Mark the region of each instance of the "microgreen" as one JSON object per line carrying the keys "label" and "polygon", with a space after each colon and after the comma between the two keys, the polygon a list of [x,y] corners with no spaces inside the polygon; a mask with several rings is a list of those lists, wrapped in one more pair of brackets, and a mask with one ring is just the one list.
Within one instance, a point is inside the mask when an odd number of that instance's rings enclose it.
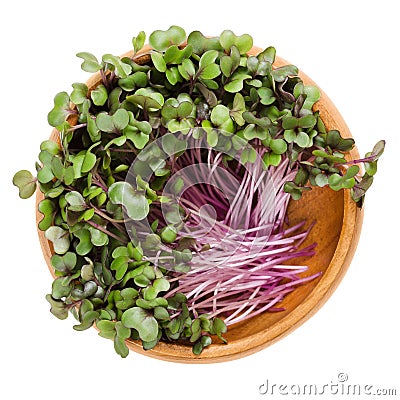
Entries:
{"label": "microgreen", "polygon": [[115,351],[122,357],[128,356],[127,340],[140,340],[145,350],[154,348],[160,340],[190,343],[196,356],[213,343],[224,343],[227,327],[263,312],[280,310],[278,303],[299,285],[316,278],[318,274],[299,277],[308,268],[288,266],[285,261],[314,255],[314,246],[300,247],[310,229],[302,223],[287,227],[285,216],[290,197],[296,201],[306,191],[328,186],[334,191],[349,190],[354,201],[361,207],[366,193],[373,181],[386,142],[380,141],[362,159],[352,160],[349,154],[355,143],[336,130],[327,130],[315,106],[321,96],[317,87],[303,84],[294,65],[274,66],[276,51],[270,46],[256,56],[247,56],[254,40],[247,34],[236,36],[231,30],[224,30],[220,36],[210,38],[197,31],[187,34],[182,27],[172,26],[165,31],[157,30],[149,35],[150,50],[143,47],[147,36],[142,31],[132,39],[133,52],[123,59],[108,53],[99,58],[88,52],[78,53],[83,71],[100,74],[100,83],[94,88],[75,81],[70,92],[57,93],[48,116],[48,123],[58,130],[59,142],[47,140],[41,144],[35,176],[24,169],[12,178],[21,198],[29,198],[38,187],[44,198],[37,205],[42,217],[38,225],[53,248],[51,263],[55,278],[48,296],[51,314],[64,320],[70,311],[79,322],[73,328],[79,331],[96,325],[100,336],[113,340]]}

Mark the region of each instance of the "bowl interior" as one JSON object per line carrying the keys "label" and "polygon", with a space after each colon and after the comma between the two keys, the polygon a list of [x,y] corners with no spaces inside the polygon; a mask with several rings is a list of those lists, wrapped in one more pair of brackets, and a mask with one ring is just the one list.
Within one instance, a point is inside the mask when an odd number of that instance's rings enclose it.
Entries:
{"label": "bowl interior", "polygon": [[[298,258],[292,262],[308,266],[309,270],[302,275],[307,276],[320,271],[322,276],[298,287],[276,306],[284,307],[286,311],[276,312],[266,312],[250,319],[229,327],[226,337],[229,344],[218,343],[218,338],[197,357],[193,354],[190,346],[180,344],[161,342],[152,350],[145,351],[139,342],[128,340],[128,346],[131,350],[153,357],[169,361],[192,363],[204,363],[224,361],[241,357],[255,352],[275,342],[297,327],[319,309],[338,285],[349,265],[357,244],[361,229],[362,213],[352,201],[348,192],[341,191],[335,192],[327,188],[314,189],[304,194],[301,200],[290,202],[288,214],[290,225],[306,220],[306,227],[315,223],[303,246],[317,242],[316,253],[313,257],[304,259]],[[349,130],[340,114],[326,95],[321,90],[321,98],[316,106],[327,128],[340,130],[343,136],[351,137]],[[43,232],[38,230],[40,242],[45,258],[51,272],[50,260],[53,250],[50,243],[45,237]],[[97,73],[88,80],[89,89],[96,87],[102,79]],[[300,75],[305,84],[316,84],[301,71]],[[275,67],[289,63],[277,57]],[[358,158],[357,149],[353,149],[348,158]],[[42,193],[37,190],[37,202],[44,198]],[[51,139],[57,140],[57,131],[52,131]],[[262,50],[254,47],[250,53],[256,54]],[[145,54],[142,61],[147,62],[149,57]],[[37,221],[43,216],[37,211]],[[145,47],[144,53],[150,49]]]}

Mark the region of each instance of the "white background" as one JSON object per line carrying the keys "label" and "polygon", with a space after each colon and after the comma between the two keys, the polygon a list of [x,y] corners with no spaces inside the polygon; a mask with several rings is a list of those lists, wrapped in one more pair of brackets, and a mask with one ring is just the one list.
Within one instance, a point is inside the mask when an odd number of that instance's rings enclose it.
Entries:
{"label": "white background", "polygon": [[[0,302],[1,306],[0,363],[4,370],[0,376],[0,397],[4,399],[26,399],[109,398],[218,398],[251,399],[263,398],[257,390],[268,379],[271,384],[328,384],[337,382],[338,372],[348,373],[350,383],[369,384],[384,388],[396,388],[400,396],[399,367],[400,352],[399,307],[399,225],[397,151],[400,145],[399,118],[399,14],[396,1],[268,1],[207,1],[180,2],[171,0],[155,1],[21,1],[15,0],[2,7],[0,28],[1,176],[1,232]],[[280,56],[289,60],[310,76],[327,92],[346,120],[362,154],[370,150],[377,139],[386,138],[387,146],[374,185],[366,200],[364,225],[358,249],[345,279],[324,307],[306,323],[281,341],[256,354],[236,361],[207,365],[185,365],[160,361],[133,353],[123,361],[114,352],[112,343],[97,336],[94,329],[80,333],[72,330],[73,320],[59,321],[51,315],[44,295],[49,292],[52,280],[43,259],[36,234],[34,200],[21,201],[11,183],[13,174],[20,169],[33,170],[40,142],[51,133],[46,118],[56,92],[71,89],[71,83],[88,79],[75,55],[78,51],[89,51],[99,56],[107,52],[118,55],[130,49],[132,36],[143,30],[148,34],[157,29],[166,29],[173,24],[182,25],[188,31],[199,30],[208,35],[218,35],[223,29],[232,29],[236,34],[249,33],[257,46],[275,45]]]}

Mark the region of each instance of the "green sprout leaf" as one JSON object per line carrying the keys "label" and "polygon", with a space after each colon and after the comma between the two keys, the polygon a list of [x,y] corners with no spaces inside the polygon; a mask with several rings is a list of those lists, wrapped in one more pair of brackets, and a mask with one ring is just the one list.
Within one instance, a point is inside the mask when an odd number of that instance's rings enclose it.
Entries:
{"label": "green sprout leaf", "polygon": [[55,299],[49,294],[47,295],[46,296],[46,300],[50,303],[51,307],[50,311],[53,315],[62,320],[66,319],[68,316],[68,308],[66,304],[63,301]]}
{"label": "green sprout leaf", "polygon": [[220,43],[224,50],[230,50],[232,46],[236,46],[241,54],[244,54],[252,48],[253,44],[253,40],[251,36],[247,34],[244,34],[240,36],[236,36],[231,30],[224,30],[221,34],[219,38]]}
{"label": "green sprout leaf", "polygon": [[240,93],[236,93],[233,102],[233,106],[231,111],[230,109],[230,115],[235,122],[240,126],[242,126],[246,123],[243,117],[243,112],[247,111],[246,110],[246,107],[245,102],[243,97]]}
{"label": "green sprout leaf", "polygon": [[146,39],[146,35],[144,31],[140,31],[138,35],[137,36],[132,38],[132,46],[133,44],[134,52],[136,53],[143,48]]}
{"label": "green sprout leaf", "polygon": [[20,198],[24,199],[28,198],[32,196],[36,189],[36,182],[37,180],[29,171],[25,170],[21,170],[15,174],[12,181],[14,185],[18,187],[19,191],[19,194]]}
{"label": "green sprout leaf", "polygon": [[103,106],[106,102],[108,98],[108,94],[107,90],[104,85],[100,84],[91,92],[91,98],[93,102],[96,106]]}
{"label": "green sprout leaf", "polygon": [[194,31],[189,34],[187,41],[192,48],[194,53],[199,55],[204,53],[205,51],[212,50],[222,50],[222,48],[218,37],[214,37],[208,38],[204,36],[200,31]]}
{"label": "green sprout leaf", "polygon": [[123,205],[129,217],[134,220],[142,220],[148,215],[149,211],[149,205],[148,201],[143,193],[135,190],[129,183],[125,182],[116,182],[110,186],[108,194],[110,199],[113,204],[119,204]]}
{"label": "green sprout leaf", "polygon": [[273,70],[271,74],[273,78],[276,82],[283,82],[286,78],[290,76],[294,76],[298,75],[298,68],[292,65],[286,65],[281,67],[280,67]]}
{"label": "green sprout leaf", "polygon": [[220,104],[215,107],[212,110],[210,118],[213,125],[224,131],[229,132],[233,132],[234,130],[234,125],[230,115],[230,110],[225,106],[221,104]]}
{"label": "green sprout leaf", "polygon": [[55,254],[51,257],[51,264],[54,268],[55,270],[63,273],[67,273],[72,271],[75,267],[77,261],[77,257],[75,253],[71,252],[67,252],[62,256]]}
{"label": "green sprout leaf", "polygon": [[79,105],[83,103],[87,98],[88,92],[88,88],[86,84],[80,83],[74,83],[73,85],[72,83],[73,90],[70,95],[70,99],[74,104]]}
{"label": "green sprout leaf", "polygon": [[178,26],[174,25],[169,28],[169,29],[165,31],[159,30],[154,31],[149,37],[149,43],[151,47],[158,51],[162,52],[166,50],[172,45],[179,45],[183,43],[186,39],[186,34],[183,28]]}
{"label": "green sprout leaf", "polygon": [[65,198],[69,205],[69,210],[74,211],[84,211],[87,207],[85,200],[81,194],[79,192],[75,191],[71,191],[65,195]]}
{"label": "green sprout leaf", "polygon": [[57,226],[50,226],[45,232],[45,234],[46,238],[52,242],[54,247],[54,251],[58,254],[63,254],[67,252],[69,248],[70,244],[70,241],[69,232]]}
{"label": "green sprout leaf", "polygon": [[119,354],[122,358],[126,358],[129,354],[129,350],[126,344],[124,339],[117,335],[114,338],[114,348],[117,354]]}
{"label": "green sprout leaf", "polygon": [[83,59],[83,61],[81,65],[82,70],[83,70],[90,73],[94,73],[100,70],[103,66],[99,63],[97,59],[93,54],[86,52],[81,52],[76,54],[76,56],[82,59]]}
{"label": "green sprout leaf", "polygon": [[224,85],[224,89],[228,92],[233,93],[240,92],[243,88],[244,81],[248,79],[251,79],[251,76],[247,74],[239,72],[235,72],[231,77],[229,81],[229,82]]}
{"label": "green sprout leaf", "polygon": [[43,231],[47,230],[52,224],[55,212],[56,211],[56,207],[53,201],[49,199],[44,199],[38,203],[38,211],[43,214],[43,218],[42,219],[38,224],[38,228]]}
{"label": "green sprout leaf", "polygon": [[162,54],[157,52],[152,52],[151,54],[151,58],[155,68],[160,72],[166,72],[167,66]]}
{"label": "green sprout leaf", "polygon": [[152,89],[146,88],[141,88],[136,91],[134,95],[127,96],[126,101],[137,105],[146,110],[152,110],[150,109],[156,110],[161,109],[164,103],[164,98],[162,94]]}
{"label": "green sprout leaf", "polygon": [[124,78],[125,78],[130,74],[132,70],[131,66],[123,62],[119,57],[111,55],[112,54],[104,54],[102,58],[103,63],[108,64],[115,73],[117,77]]}
{"label": "green sprout leaf", "polygon": [[65,92],[60,92],[55,96],[54,101],[54,105],[53,109],[49,112],[48,117],[48,122],[52,127],[57,127],[63,124],[66,120],[68,116],[71,112],[69,105],[70,100],[69,95]]}
{"label": "green sprout leaf", "polygon": [[156,339],[158,335],[158,323],[152,314],[145,310],[139,307],[134,307],[125,311],[122,315],[121,321],[125,327],[135,329],[138,331],[140,339],[144,341],[152,341]]}

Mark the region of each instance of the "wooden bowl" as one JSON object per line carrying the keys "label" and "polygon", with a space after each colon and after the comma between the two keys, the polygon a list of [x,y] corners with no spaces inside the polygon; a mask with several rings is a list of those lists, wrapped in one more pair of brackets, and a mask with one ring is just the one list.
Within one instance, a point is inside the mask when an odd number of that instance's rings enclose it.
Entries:
{"label": "wooden bowl", "polygon": [[[218,362],[236,359],[256,352],[272,344],[287,335],[311,317],[326,301],[337,287],[349,266],[357,245],[361,230],[363,213],[352,200],[348,191],[335,192],[328,188],[313,188],[312,191],[306,192],[300,201],[291,201],[288,213],[291,224],[304,220],[309,224],[315,221],[315,225],[308,236],[305,245],[317,242],[316,254],[311,258],[298,262],[309,266],[308,275],[321,271],[320,277],[297,288],[282,301],[279,306],[284,307],[286,311],[270,313],[266,312],[250,319],[229,327],[226,337],[229,344],[215,343],[204,349],[200,356],[195,356],[190,346],[174,343],[160,342],[154,349],[145,351],[139,341],[127,340],[128,347],[133,351],[162,360],[187,363],[205,363]],[[342,117],[327,95],[321,89],[321,98],[315,106],[328,129],[338,129],[344,137],[351,137],[350,131]],[[45,259],[50,271],[54,275],[54,271],[50,264],[50,258],[53,253],[51,244],[45,237],[43,232],[38,230],[40,242]],[[102,81],[99,73],[92,76],[87,82],[89,89],[96,87]],[[307,76],[301,72],[299,74],[305,84],[318,86]],[[140,62],[149,62],[149,56],[145,54],[150,48],[145,46]],[[278,67],[289,63],[278,57],[273,66]],[[355,147],[350,153],[349,159],[360,158]],[[254,46],[248,54],[255,55],[263,50]],[[43,194],[37,190],[37,203],[43,199]],[[57,142],[57,131],[53,130],[51,138]],[[38,223],[43,216],[37,211],[36,216]],[[123,56],[133,55],[130,51]]]}

